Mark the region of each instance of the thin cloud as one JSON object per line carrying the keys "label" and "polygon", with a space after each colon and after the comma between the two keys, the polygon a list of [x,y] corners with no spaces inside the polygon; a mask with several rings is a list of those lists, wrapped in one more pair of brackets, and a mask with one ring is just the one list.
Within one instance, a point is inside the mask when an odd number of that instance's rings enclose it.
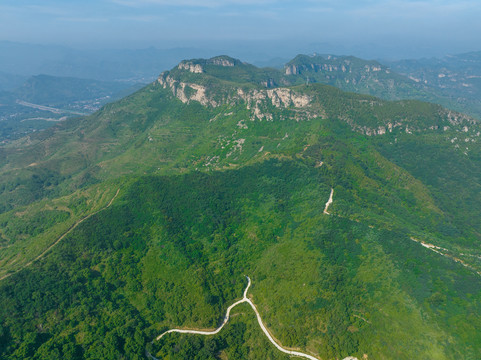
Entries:
{"label": "thin cloud", "polygon": [[152,15],[141,15],[137,16],[123,16],[116,18],[123,21],[142,22],[146,23],[151,22],[155,22],[160,21],[164,19],[164,17],[156,16]]}
{"label": "thin cloud", "polygon": [[26,9],[36,13],[44,14],[45,15],[60,16],[64,16],[70,13],[70,12],[65,10],[65,8],[61,8],[57,6],[34,5],[29,5],[22,8],[24,10]]}
{"label": "thin cloud", "polygon": [[92,17],[58,17],[60,18],[55,18],[59,21],[67,22],[86,23],[103,23],[108,22],[111,20],[109,18],[101,17],[103,18],[96,17],[98,18]]}
{"label": "thin cloud", "polygon": [[309,7],[302,9],[306,12],[313,13],[329,13],[334,11],[336,10],[332,7],[315,6],[313,7]]}
{"label": "thin cloud", "polygon": [[111,2],[116,4],[121,5],[132,7],[139,7],[149,5],[167,6],[184,7],[214,8],[219,7],[225,7],[235,5],[264,5],[279,4],[285,2],[281,0],[207,0],[202,2],[195,0],[126,0],[110,0]]}
{"label": "thin cloud", "polygon": [[389,15],[399,17],[399,16],[420,17],[431,17],[435,16],[448,17],[453,16],[453,13],[459,12],[476,11],[480,10],[481,6],[479,1],[456,1],[436,0],[432,1],[424,0],[394,0],[390,1],[371,1],[369,5],[363,6],[358,6],[349,12],[373,18],[387,14]]}

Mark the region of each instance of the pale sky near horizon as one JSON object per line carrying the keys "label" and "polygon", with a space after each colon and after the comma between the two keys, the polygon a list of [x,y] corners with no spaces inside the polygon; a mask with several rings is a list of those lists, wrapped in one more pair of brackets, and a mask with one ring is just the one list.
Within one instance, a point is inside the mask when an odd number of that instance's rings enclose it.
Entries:
{"label": "pale sky near horizon", "polygon": [[377,46],[386,48],[405,47],[409,52],[409,46],[423,48],[428,52],[433,51],[457,52],[481,50],[481,0],[270,0],[56,0],[1,0],[0,5],[0,40],[45,44],[59,44],[77,47],[124,47],[129,48],[155,46],[194,46],[198,43],[237,41],[235,40],[264,42],[269,41],[326,44],[343,44],[347,50],[351,46]]}

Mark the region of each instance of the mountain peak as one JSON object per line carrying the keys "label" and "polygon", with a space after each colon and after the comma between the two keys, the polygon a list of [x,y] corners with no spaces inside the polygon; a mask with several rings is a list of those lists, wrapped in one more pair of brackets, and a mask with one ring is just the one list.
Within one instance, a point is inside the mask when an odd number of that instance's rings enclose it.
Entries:
{"label": "mountain peak", "polygon": [[220,55],[222,56],[217,56],[207,60],[207,63],[211,65],[215,65],[219,66],[230,67],[242,65],[246,64],[240,60],[230,57],[226,55]]}
{"label": "mountain peak", "polygon": [[216,56],[209,59],[197,59],[185,60],[179,63],[180,64],[176,67],[181,70],[187,70],[193,73],[201,73],[205,72],[205,67],[211,65],[209,66],[232,67],[242,65],[246,65],[245,63],[237,59],[230,57],[226,55],[222,55],[220,56]]}

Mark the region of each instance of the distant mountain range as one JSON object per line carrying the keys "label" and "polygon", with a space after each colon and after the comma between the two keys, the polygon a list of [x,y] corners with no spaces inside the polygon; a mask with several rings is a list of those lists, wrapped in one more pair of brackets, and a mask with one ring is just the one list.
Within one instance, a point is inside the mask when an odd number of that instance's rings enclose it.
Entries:
{"label": "distant mountain range", "polygon": [[407,76],[418,83],[423,84],[430,89],[435,89],[437,93],[449,99],[459,110],[471,113],[479,118],[481,113],[481,103],[479,99],[481,98],[481,52],[471,52],[471,53],[449,56],[437,59],[406,60],[388,63],[394,71]]}
{"label": "distant mountain range", "polygon": [[[369,94],[390,100],[411,98],[438,103],[458,111],[465,112],[477,117],[481,118],[481,105],[479,100],[481,68],[481,52],[474,52],[465,54],[428,59],[393,61],[383,61],[365,60],[351,56],[319,55],[300,55],[287,63],[279,58],[257,61],[263,66],[273,66],[288,71],[287,83],[320,82],[336,86],[344,90]],[[134,83],[147,83],[154,80],[161,71],[171,68],[183,59],[198,56],[208,57],[213,55],[213,51],[208,49],[179,48],[175,49],[160,49],[152,48],[136,50],[77,50],[66,47],[33,45],[2,41],[0,45],[0,90],[12,90],[33,75],[46,74],[58,77],[70,77],[108,81],[118,81]]]}
{"label": "distant mountain range", "polygon": [[134,83],[151,81],[164,69],[172,67],[182,59],[194,56],[210,56],[209,52],[204,53],[199,49],[160,49],[152,48],[133,50],[79,50],[61,46],[37,45],[0,41],[0,71],[5,73],[26,76],[45,74],[62,77],[70,77],[101,80],[106,81],[121,81]]}
{"label": "distant mountain range", "polygon": [[22,85],[25,80],[26,82],[27,78],[28,77],[24,76],[17,75],[6,73],[0,72],[0,91],[6,91],[14,89]]}

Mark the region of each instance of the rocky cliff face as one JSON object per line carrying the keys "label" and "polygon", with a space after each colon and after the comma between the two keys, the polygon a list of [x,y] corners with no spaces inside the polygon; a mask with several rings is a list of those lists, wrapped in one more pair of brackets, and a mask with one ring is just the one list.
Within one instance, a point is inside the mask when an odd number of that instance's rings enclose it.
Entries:
{"label": "rocky cliff face", "polygon": [[[216,101],[211,98],[207,97],[206,93],[207,87],[193,83],[188,83],[179,81],[170,76],[166,73],[162,73],[158,79],[158,83],[165,89],[169,89],[173,95],[184,103],[188,103],[191,101],[196,101],[200,103],[205,106],[211,106],[216,107],[219,105]],[[182,68],[191,72],[199,73],[198,68],[194,67],[190,65],[182,65]]]}
{"label": "rocky cliff face", "polygon": [[267,88],[272,88],[277,86],[276,82],[275,81],[275,80],[271,78],[261,82],[261,85]]}
{"label": "rocky cliff face", "polygon": [[287,65],[285,68],[285,74],[288,75],[296,75],[300,74],[300,70],[298,66],[294,65]]}
{"label": "rocky cliff face", "polygon": [[239,64],[244,64],[240,61],[226,56],[220,56],[209,59],[185,60],[179,63],[180,64],[176,67],[180,70],[186,70],[192,73],[201,73],[205,72],[204,66],[211,65],[225,67],[233,67]]}
{"label": "rocky cliff face", "polygon": [[340,118],[350,125],[352,130],[363,134],[369,136],[383,135],[397,130],[409,134],[427,131],[442,131],[446,133],[455,133],[459,134],[454,140],[463,139],[464,142],[476,142],[480,134],[478,121],[464,114],[440,108],[439,113],[440,123],[436,125],[424,125],[426,126],[413,125],[409,120],[405,119],[394,120],[386,119],[383,125],[376,127],[363,126],[357,123],[355,118],[344,116]]}
{"label": "rocky cliff face", "polygon": [[231,67],[235,66],[235,61],[232,59],[224,57],[217,57],[209,60],[212,60],[209,62],[213,65],[221,66],[226,67]]}
{"label": "rocky cliff face", "polygon": [[[333,73],[337,72],[344,73],[353,73],[353,68],[355,65],[351,60],[347,59],[334,61],[330,60],[321,61],[320,59],[313,59],[313,63],[301,64],[287,64],[284,69],[284,73],[287,75],[299,75],[306,72],[325,73]],[[361,72],[369,73],[373,73],[383,71],[389,73],[388,69],[383,67],[379,64],[366,64],[361,67]]]}
{"label": "rocky cliff face", "polygon": [[[231,89],[226,89],[219,101],[219,91],[215,95],[209,93],[209,89],[205,86],[190,82],[186,82],[178,80],[168,74],[168,72],[164,72],[159,77],[157,82],[165,89],[168,89],[177,98],[184,103],[188,103],[195,100],[205,106],[217,107],[226,104],[234,105],[244,101],[248,110],[252,111],[251,121],[255,119],[273,121],[273,115],[265,107],[272,106],[278,109],[290,109],[294,110],[296,120],[303,118],[311,118],[317,116],[323,116],[322,112],[310,111],[311,99],[308,95],[298,93],[291,89],[282,87],[271,89],[252,89],[239,87]],[[182,69],[192,72],[201,73],[193,64],[182,64]],[[299,110],[303,110],[302,115]]]}
{"label": "rocky cliff face", "polygon": [[183,62],[179,63],[178,68],[180,70],[185,70],[189,71],[193,73],[203,73],[204,71],[201,65],[199,64],[194,64],[193,62],[189,61],[181,61]]}
{"label": "rocky cliff face", "polygon": [[278,88],[266,90],[246,90],[239,88],[236,93],[239,98],[246,102],[248,109],[252,110],[251,120],[257,119],[262,120],[264,119],[270,121],[274,120],[273,115],[266,107],[267,104],[271,105],[278,109],[290,109],[292,110],[290,118],[298,121],[308,119],[315,117],[323,117],[323,112],[315,111],[310,107],[312,99],[308,96],[304,94],[300,94],[288,88]]}

